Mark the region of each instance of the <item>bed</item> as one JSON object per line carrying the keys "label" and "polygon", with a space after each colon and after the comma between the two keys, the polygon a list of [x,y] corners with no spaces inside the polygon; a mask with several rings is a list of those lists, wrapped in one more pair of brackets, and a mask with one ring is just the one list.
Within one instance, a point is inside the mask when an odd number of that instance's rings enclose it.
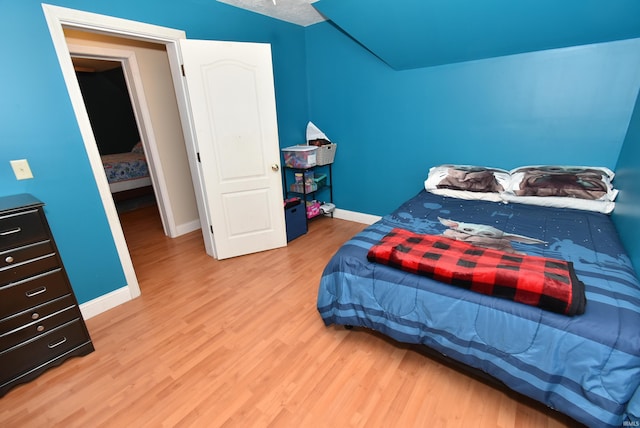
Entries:
{"label": "bed", "polygon": [[141,144],[139,143],[129,152],[101,155],[103,165],[112,194],[140,188],[144,187],[151,186],[151,182],[147,162]]}
{"label": "bed", "polygon": [[[481,198],[464,199],[431,192],[424,189],[393,212],[365,229],[343,245],[327,264],[320,281],[317,308],[325,324],[361,327],[378,331],[400,342],[423,345],[429,349],[469,368],[487,375],[519,393],[532,398],[588,426],[638,426],[640,412],[640,286],[630,260],[624,250],[609,215],[593,210],[534,205]],[[485,294],[457,285],[435,280],[433,276],[409,272],[371,259],[373,250],[395,231],[434,237],[446,237],[455,229],[450,222],[457,225],[487,225],[505,233],[507,253],[565,261],[570,264],[583,288],[586,302],[582,312],[567,313]],[[527,237],[530,241],[507,238]]]}

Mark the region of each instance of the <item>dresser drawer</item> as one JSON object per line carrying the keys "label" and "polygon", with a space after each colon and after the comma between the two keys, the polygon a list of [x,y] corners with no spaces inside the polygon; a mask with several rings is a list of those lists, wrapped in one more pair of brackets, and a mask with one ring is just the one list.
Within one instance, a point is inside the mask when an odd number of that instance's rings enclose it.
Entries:
{"label": "dresser drawer", "polygon": [[[89,341],[82,321],[77,319],[56,328],[32,340],[24,342],[19,345],[0,352],[0,366],[4,369],[0,371],[0,385],[4,384],[8,381],[49,361]],[[11,368],[7,371],[3,368]]]}
{"label": "dresser drawer", "polygon": [[42,220],[38,209],[32,209],[22,212],[5,214],[0,216],[0,251],[14,247],[22,246],[31,243],[47,239],[48,235],[46,227]]}
{"label": "dresser drawer", "polygon": [[19,263],[15,263],[0,270],[0,287],[8,284],[17,282],[27,278],[56,268],[60,266],[60,263],[54,252]]}
{"label": "dresser drawer", "polygon": [[35,259],[42,256],[55,253],[55,250],[50,240],[45,240],[19,247],[12,248],[0,252],[0,271],[10,267],[19,265],[31,259]]}
{"label": "dresser drawer", "polygon": [[65,275],[61,268],[56,269],[31,277],[0,288],[0,318],[8,317],[70,293],[71,291],[66,279]]}
{"label": "dresser drawer", "polygon": [[63,297],[7,318],[0,320],[0,350],[3,350],[42,334],[44,334],[52,329],[81,316],[80,312],[71,295],[68,295]]}

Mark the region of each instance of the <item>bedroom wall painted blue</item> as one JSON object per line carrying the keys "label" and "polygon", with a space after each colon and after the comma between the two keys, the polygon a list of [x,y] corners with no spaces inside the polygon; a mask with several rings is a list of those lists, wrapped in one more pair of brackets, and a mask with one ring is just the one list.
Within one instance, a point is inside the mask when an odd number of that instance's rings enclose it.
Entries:
{"label": "bedroom wall painted blue", "polygon": [[[524,163],[577,162],[615,167],[631,112],[629,97],[638,90],[638,40],[634,40],[504,57],[397,73],[330,24],[324,23],[305,29],[209,0],[87,2],[83,0],[56,0],[52,4],[186,30],[189,38],[272,42],[280,138],[282,147],[302,142],[306,120],[312,120],[339,144],[335,167],[335,197],[339,208],[382,215],[419,190],[429,166],[440,162],[481,163],[510,168]],[[45,22],[39,0],[0,0],[0,34],[6,42],[3,53],[12,66],[0,67],[0,195],[28,192],[44,200],[51,225],[80,301],[85,302],[124,286],[124,279],[101,205]],[[17,182],[9,166],[9,159],[29,159],[36,178]],[[628,168],[634,180],[640,168],[636,162],[624,162],[621,155],[620,168]],[[625,223],[628,230],[638,223],[636,217]],[[635,150],[628,137],[623,150]],[[638,213],[637,195],[629,206]]]}
{"label": "bedroom wall painted blue", "polygon": [[612,217],[637,272],[640,276],[640,154],[640,93],[635,104],[635,108],[617,164],[614,185],[621,190],[616,200],[616,207]]}
{"label": "bedroom wall painted blue", "polygon": [[[123,287],[125,279],[107,223],[69,98],[39,0],[0,1],[0,36],[5,42],[3,51],[4,65],[0,70],[0,196],[24,192],[32,194],[45,202],[47,215],[78,299],[82,303]],[[189,38],[267,42],[272,44],[280,137],[282,146],[294,144],[304,139],[304,127],[307,121],[306,82],[303,28],[212,1],[192,0],[178,2],[153,0],[94,2],[79,0],[61,0],[50,3],[61,6],[185,30]],[[27,158],[36,178],[17,182],[10,167],[9,160]]]}
{"label": "bedroom wall painted blue", "polygon": [[330,23],[321,23],[307,30],[307,68],[309,75],[310,119],[338,144],[334,174],[336,206],[348,210],[383,215],[420,190],[430,166],[441,163],[473,163],[505,168],[541,163],[600,165],[614,168],[622,145],[640,83],[640,39],[636,39],[529,53],[412,70],[395,71]]}

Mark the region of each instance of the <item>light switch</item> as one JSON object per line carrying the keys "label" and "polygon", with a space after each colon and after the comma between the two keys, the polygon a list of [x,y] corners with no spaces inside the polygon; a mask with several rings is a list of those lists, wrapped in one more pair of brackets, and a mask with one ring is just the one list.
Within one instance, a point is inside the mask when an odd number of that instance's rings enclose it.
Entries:
{"label": "light switch", "polygon": [[11,160],[10,163],[15,175],[17,180],[31,179],[33,176],[32,172],[26,159],[22,159],[20,160]]}

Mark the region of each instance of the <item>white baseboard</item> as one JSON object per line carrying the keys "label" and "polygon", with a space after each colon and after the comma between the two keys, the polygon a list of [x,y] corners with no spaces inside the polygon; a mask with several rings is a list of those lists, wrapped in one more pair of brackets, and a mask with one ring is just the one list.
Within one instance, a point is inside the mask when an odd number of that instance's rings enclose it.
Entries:
{"label": "white baseboard", "polygon": [[[381,219],[381,216],[379,216],[335,208],[334,217],[341,219],[370,225]],[[200,229],[201,227],[199,220],[197,219],[191,222],[182,224],[176,227],[177,237]]]}
{"label": "white baseboard", "polygon": [[334,212],[334,217],[341,219],[370,225],[380,220],[383,217],[374,215],[356,212],[340,209],[336,208]]}
{"label": "white baseboard", "polygon": [[199,230],[201,227],[199,219],[186,223],[178,225],[177,226],[176,228],[177,236],[175,237],[180,236],[189,233],[196,230]]}
{"label": "white baseboard", "polygon": [[79,305],[80,310],[85,320],[93,317],[126,302],[132,300],[131,294],[129,288],[126,286],[84,303]]}

